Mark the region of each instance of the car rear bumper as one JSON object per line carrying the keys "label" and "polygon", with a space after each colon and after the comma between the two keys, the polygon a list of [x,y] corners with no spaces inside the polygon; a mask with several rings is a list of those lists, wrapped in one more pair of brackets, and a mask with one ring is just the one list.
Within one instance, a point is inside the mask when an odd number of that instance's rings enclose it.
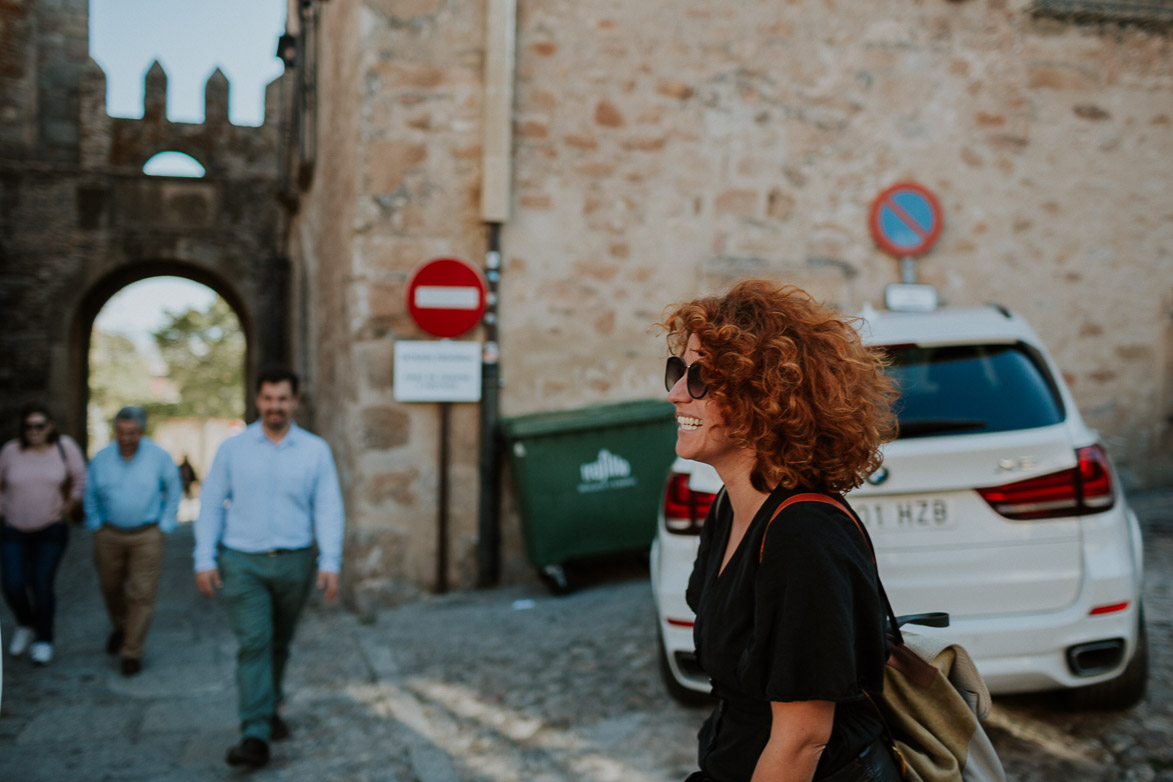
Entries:
{"label": "car rear bumper", "polygon": [[710,681],[696,665],[695,650],[692,626],[694,616],[685,599],[685,593],[699,541],[697,536],[661,535],[653,543],[651,553],[651,574],[654,597],[657,608],[658,631],[663,642],[666,660],[676,681],[689,689],[706,693],[711,690]]}
{"label": "car rear bumper", "polygon": [[711,683],[708,677],[700,670],[696,660],[693,640],[692,629],[673,626],[662,622],[661,631],[667,662],[677,682],[694,691],[706,693],[711,692]]}
{"label": "car rear bumper", "polygon": [[[1063,689],[1094,684],[1119,676],[1134,652],[1136,644],[1137,610],[1132,607],[1115,615],[1080,620],[1056,615],[1014,618],[1013,626],[1003,617],[960,621],[943,630],[916,627],[905,628],[924,635],[935,634],[960,644],[969,651],[992,694],[1005,694]],[[692,630],[669,622],[669,618],[660,616],[660,630],[670,667],[677,681],[693,690],[707,693],[711,687],[708,678],[696,668]],[[1120,651],[1117,657],[1107,648],[1097,654],[1110,655],[1099,659],[1115,659],[1115,663],[1094,673],[1079,675],[1073,669],[1071,652],[1092,649],[1092,645],[1119,642]],[[1076,654],[1074,660],[1091,659],[1085,655]],[[994,650],[1015,650],[1009,653]]]}
{"label": "car rear bumper", "polygon": [[[1119,676],[1134,652],[1137,640],[1138,604],[1130,601],[1128,609],[1099,616],[1089,616],[1084,605],[1060,612],[1033,615],[988,617],[956,620],[948,629],[908,628],[913,632],[944,637],[961,644],[970,653],[991,692],[1000,694],[1052,690],[1092,685]],[[1090,660],[1090,656],[1078,654],[1082,650],[1089,653],[1100,644],[1106,644],[1099,662],[1115,660],[1111,665],[1084,665],[1088,670],[1077,672],[1080,662]],[[1113,642],[1119,645],[1119,654],[1110,652]]]}
{"label": "car rear bumper", "polygon": [[[1137,573],[1131,562],[1118,562],[1115,568],[1098,568],[1102,578],[1085,582],[1075,602],[1059,611],[954,618],[950,627],[942,629],[909,626],[911,632],[947,638],[964,646],[976,663],[991,692],[1002,694],[1071,688],[1094,684],[1119,676],[1135,650],[1138,612]],[[696,669],[692,629],[693,614],[683,598],[698,542],[696,537],[660,535],[653,546],[652,563],[653,588],[658,610],[658,629],[663,639],[667,662],[679,684],[700,692],[710,691],[708,677]],[[1074,669],[1070,653],[1090,644],[1118,642],[1120,651],[1114,665],[1080,673]],[[1127,601],[1126,609],[1100,615],[1090,615],[1093,607]]]}
{"label": "car rear bumper", "polygon": [[965,617],[954,616],[949,629],[923,628],[923,633],[949,638],[965,647],[977,665],[991,692],[1005,694],[1086,686],[1118,677],[1136,650],[1141,580],[1143,569],[1139,526],[1133,512],[1122,499],[1111,512],[1081,518],[1081,577],[1079,590],[1072,603],[1058,610]]}

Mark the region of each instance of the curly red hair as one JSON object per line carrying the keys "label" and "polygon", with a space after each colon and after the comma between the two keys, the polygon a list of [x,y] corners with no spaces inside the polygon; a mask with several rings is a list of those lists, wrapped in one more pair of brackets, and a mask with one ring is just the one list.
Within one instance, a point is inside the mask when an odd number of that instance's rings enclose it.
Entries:
{"label": "curly red hair", "polygon": [[696,360],[708,385],[708,393],[722,410],[733,442],[757,454],[750,481],[760,491],[801,486],[832,492],[843,492],[859,486],[881,463],[880,445],[896,432],[892,408],[896,393],[894,382],[884,373],[885,357],[863,345],[851,319],[820,304],[802,289],[761,280],[741,281],[723,296],[709,296],[669,307],[659,326],[666,330],[669,350],[680,356],[690,335],[697,334],[703,354]]}

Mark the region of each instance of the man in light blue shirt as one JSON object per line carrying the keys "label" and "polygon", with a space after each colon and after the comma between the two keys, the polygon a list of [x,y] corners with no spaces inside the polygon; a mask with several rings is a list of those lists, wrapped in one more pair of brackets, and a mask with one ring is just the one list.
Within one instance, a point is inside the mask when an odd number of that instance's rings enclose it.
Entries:
{"label": "man in light blue shirt", "polygon": [[338,593],[345,517],[335,465],[328,443],[291,421],[298,402],[298,376],[285,369],[272,369],[259,374],[256,401],[259,420],[221,445],[201,488],[201,510],[195,525],[195,580],[200,591],[211,598],[219,593],[239,644],[236,675],[242,739],[227,751],[228,764],[260,767],[269,761],[269,741],[287,737],[288,727],[276,711],[283,700],[282,679],[297,621],[314,582],[329,601]]}
{"label": "man in light blue shirt", "polygon": [[121,673],[131,677],[140,671],[147,630],[152,619],[163,559],[163,535],[175,530],[177,509],[182,495],[179,471],[169,454],[143,435],[147,415],[141,407],[125,407],[114,417],[115,441],[98,452],[89,464],[84,499],[87,526],[94,531],[94,553],[101,591],[113,629],[107,640],[106,652],[121,656]]}

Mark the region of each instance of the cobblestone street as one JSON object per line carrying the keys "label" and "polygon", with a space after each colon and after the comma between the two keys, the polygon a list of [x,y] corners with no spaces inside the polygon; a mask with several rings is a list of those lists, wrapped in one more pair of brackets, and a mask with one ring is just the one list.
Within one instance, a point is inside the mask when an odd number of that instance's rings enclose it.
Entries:
{"label": "cobblestone street", "polygon": [[[102,650],[107,630],[93,572],[88,533],[76,533],[60,577],[61,603],[56,661],[48,669],[35,669],[25,660],[6,659],[0,730],[0,774],[5,782],[128,782],[238,779],[379,782],[579,782],[678,782],[692,769],[695,733],[706,710],[679,706],[665,695],[657,673],[654,610],[645,566],[626,564],[584,574],[584,586],[568,597],[552,597],[535,584],[428,598],[383,611],[369,624],[339,608],[315,601],[305,616],[291,663],[286,714],[295,734],[275,746],[272,764],[250,775],[224,765],[224,750],[236,739],[233,672],[234,643],[219,606],[198,596],[190,577],[190,532],[185,527],[168,542],[169,564],[142,674],[125,680]],[[1173,668],[1167,655],[1173,633],[1173,492],[1135,497],[1147,535],[1146,607],[1153,667],[1148,699],[1127,713],[1068,713],[1047,697],[998,698],[989,726],[1013,781],[1173,780]],[[11,618],[5,610],[2,625],[10,633]]]}

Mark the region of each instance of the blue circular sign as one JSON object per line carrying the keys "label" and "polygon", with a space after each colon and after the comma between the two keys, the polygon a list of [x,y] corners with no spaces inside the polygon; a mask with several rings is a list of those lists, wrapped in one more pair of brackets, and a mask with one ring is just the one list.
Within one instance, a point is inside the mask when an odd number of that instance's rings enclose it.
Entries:
{"label": "blue circular sign", "polygon": [[870,218],[872,233],[878,245],[888,252],[898,257],[918,256],[925,253],[937,242],[942,226],[941,209],[938,200],[932,192],[917,183],[903,182],[887,188],[873,202]]}

